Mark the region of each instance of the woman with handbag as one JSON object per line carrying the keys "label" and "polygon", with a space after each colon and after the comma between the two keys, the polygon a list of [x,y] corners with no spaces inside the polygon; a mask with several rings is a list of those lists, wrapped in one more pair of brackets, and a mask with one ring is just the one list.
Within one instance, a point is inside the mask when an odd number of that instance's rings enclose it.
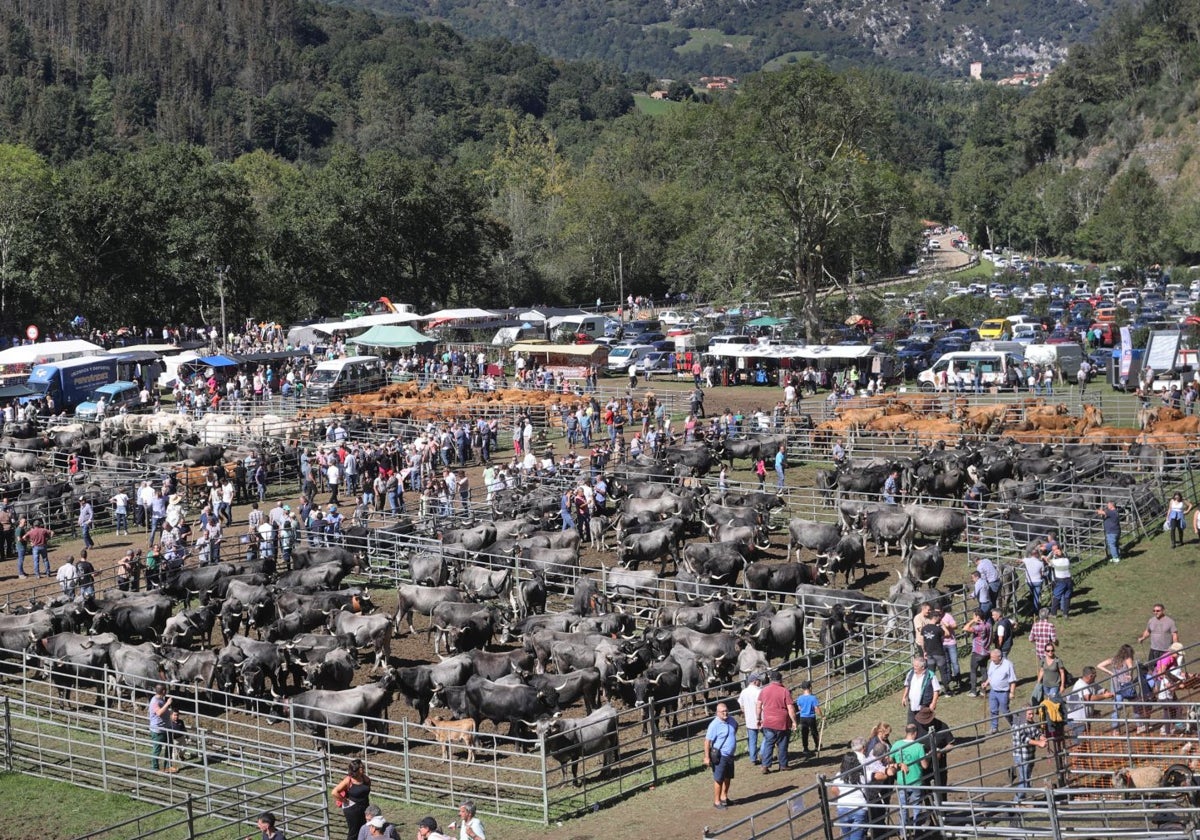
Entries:
{"label": "woman with handbag", "polygon": [[1112,722],[1113,732],[1117,731],[1121,712],[1125,702],[1136,700],[1139,694],[1139,688],[1137,682],[1140,677],[1139,669],[1133,647],[1124,643],[1113,656],[1097,664],[1097,669],[1112,676],[1113,702]]}
{"label": "woman with handbag", "polygon": [[349,763],[346,776],[334,787],[333,794],[336,806],[341,809],[347,824],[347,840],[357,840],[359,832],[365,823],[365,810],[370,801],[371,781],[361,760],[355,759]]}

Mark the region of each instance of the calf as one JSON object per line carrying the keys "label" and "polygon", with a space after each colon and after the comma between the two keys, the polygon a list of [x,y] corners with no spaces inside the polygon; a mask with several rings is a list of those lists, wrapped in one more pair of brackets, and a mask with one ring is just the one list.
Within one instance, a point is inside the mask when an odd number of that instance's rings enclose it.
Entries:
{"label": "calf", "polygon": [[452,760],[452,745],[461,745],[467,749],[467,763],[473,763],[477,729],[475,721],[470,719],[458,720],[446,720],[435,717],[431,719],[434,740],[442,746],[443,760]]}

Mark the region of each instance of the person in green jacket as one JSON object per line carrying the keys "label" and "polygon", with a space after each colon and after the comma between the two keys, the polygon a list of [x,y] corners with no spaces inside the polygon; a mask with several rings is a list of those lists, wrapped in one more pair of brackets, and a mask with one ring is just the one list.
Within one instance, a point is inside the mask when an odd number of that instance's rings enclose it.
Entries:
{"label": "person in green jacket", "polygon": [[919,824],[920,814],[921,782],[923,771],[930,765],[925,748],[918,740],[918,727],[911,723],[906,725],[904,738],[896,742],[889,755],[896,766],[896,784],[898,792],[900,809],[901,837],[907,840],[909,826],[914,828]]}

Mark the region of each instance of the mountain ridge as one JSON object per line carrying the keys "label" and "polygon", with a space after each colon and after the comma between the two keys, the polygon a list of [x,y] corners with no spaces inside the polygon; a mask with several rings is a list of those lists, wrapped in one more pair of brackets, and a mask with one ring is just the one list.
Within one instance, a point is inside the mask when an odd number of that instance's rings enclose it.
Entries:
{"label": "mountain ridge", "polygon": [[983,61],[985,74],[995,78],[1016,71],[1045,71],[1064,60],[1071,45],[1083,42],[1118,4],[1117,0],[1051,0],[1042,4],[1025,0],[826,0],[668,0],[651,4],[634,0],[334,0],[342,5],[441,22],[470,37],[499,37],[530,44],[557,58],[607,61],[628,72],[643,71],[659,76],[684,77],[705,74],[740,75],[758,70],[772,60],[807,54],[837,66],[847,64],[882,64],[941,77],[966,77],[971,61]]}

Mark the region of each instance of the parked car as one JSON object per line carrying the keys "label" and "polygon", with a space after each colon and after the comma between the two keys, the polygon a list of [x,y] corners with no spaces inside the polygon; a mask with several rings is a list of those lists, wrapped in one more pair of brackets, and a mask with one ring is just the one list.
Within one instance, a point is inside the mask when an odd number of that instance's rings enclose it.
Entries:
{"label": "parked car", "polygon": [[1029,323],[1022,323],[1013,326],[1013,341],[1026,345],[1031,344],[1041,343],[1045,341],[1047,337],[1047,333],[1041,324]]}
{"label": "parked car", "polygon": [[1051,333],[1044,343],[1054,345],[1061,344],[1080,343],[1080,334],[1076,331],[1072,329],[1066,329],[1060,328]]}
{"label": "parked car", "polygon": [[1012,337],[1012,326],[1008,320],[1004,318],[995,318],[986,320],[979,326],[978,333],[982,340],[1006,340]]}

